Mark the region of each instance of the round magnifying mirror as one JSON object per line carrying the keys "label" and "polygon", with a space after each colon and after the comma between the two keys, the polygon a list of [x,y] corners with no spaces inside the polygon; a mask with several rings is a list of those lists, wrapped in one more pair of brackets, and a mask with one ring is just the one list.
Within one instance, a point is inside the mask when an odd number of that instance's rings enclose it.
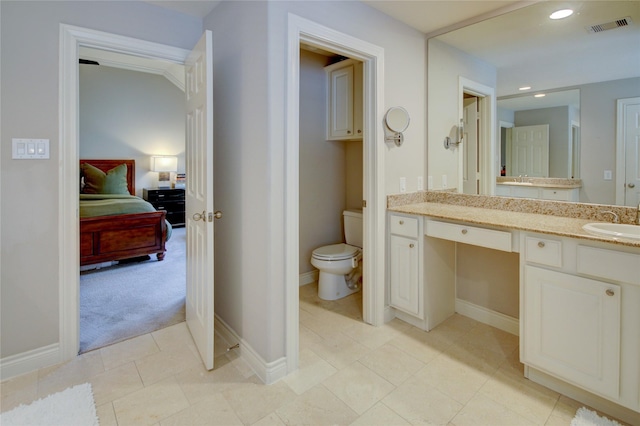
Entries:
{"label": "round magnifying mirror", "polygon": [[398,133],[402,132],[407,129],[410,120],[408,112],[404,108],[400,107],[391,107],[385,115],[385,122],[388,128],[393,131]]}

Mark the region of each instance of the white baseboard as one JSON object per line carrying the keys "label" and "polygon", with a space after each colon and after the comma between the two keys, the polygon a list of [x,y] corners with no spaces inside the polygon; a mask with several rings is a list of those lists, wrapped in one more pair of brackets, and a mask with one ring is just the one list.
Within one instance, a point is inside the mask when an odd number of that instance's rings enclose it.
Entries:
{"label": "white baseboard", "polygon": [[319,270],[314,270],[299,275],[299,286],[303,286],[318,281],[319,274]]}
{"label": "white baseboard", "polygon": [[266,384],[271,384],[276,382],[287,375],[287,367],[286,356],[271,362],[267,362],[243,339],[230,327],[222,319],[216,315],[215,318],[215,329],[220,335],[224,339],[232,345],[239,342],[239,348],[240,356],[251,368],[260,379]]}
{"label": "white baseboard", "polygon": [[31,372],[42,368],[51,366],[60,363],[61,357],[59,344],[55,343],[47,346],[7,357],[0,360],[0,380],[4,380]]}
{"label": "white baseboard", "polygon": [[483,323],[507,332],[517,336],[519,335],[519,320],[517,319],[472,303],[456,298],[455,303],[455,311],[462,315],[469,317]]}

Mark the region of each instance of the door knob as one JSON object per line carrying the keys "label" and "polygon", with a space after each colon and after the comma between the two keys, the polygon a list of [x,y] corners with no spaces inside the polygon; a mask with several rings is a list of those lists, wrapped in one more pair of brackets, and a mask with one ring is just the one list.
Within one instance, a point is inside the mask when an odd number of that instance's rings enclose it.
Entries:
{"label": "door knob", "polygon": [[633,183],[629,183],[627,186],[630,188],[634,188],[635,186],[635,184]]}
{"label": "door knob", "polygon": [[215,219],[219,219],[222,218],[222,214],[223,215],[221,211],[215,211],[213,216],[214,216]]}
{"label": "door knob", "polygon": [[202,213],[194,213],[192,217],[194,221],[198,221],[203,220],[201,221],[206,221],[206,215],[204,210]]}

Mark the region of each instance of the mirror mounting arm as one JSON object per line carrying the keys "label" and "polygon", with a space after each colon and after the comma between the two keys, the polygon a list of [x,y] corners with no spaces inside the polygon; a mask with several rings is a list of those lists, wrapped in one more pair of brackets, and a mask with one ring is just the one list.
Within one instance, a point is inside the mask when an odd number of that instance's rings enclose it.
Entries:
{"label": "mirror mounting arm", "polygon": [[449,149],[453,147],[457,147],[459,145],[463,142],[464,132],[464,123],[463,119],[460,119],[460,123],[458,127],[457,125],[456,131],[457,141],[452,141],[450,136],[446,136],[443,143],[445,148],[445,149]]}

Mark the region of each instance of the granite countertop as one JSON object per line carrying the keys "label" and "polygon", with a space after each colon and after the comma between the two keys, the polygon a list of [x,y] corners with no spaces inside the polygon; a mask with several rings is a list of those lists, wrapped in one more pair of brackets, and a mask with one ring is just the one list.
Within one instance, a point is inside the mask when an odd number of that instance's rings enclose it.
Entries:
{"label": "granite countertop", "polygon": [[422,202],[402,205],[388,206],[389,211],[425,216],[494,227],[512,230],[526,231],[609,243],[640,248],[640,240],[599,236],[590,234],[583,230],[581,226],[595,221],[591,219],[555,216],[543,214],[519,212],[432,202]]}
{"label": "granite countertop", "polygon": [[496,184],[498,185],[540,187],[547,188],[568,189],[582,188],[582,183],[581,179],[555,178],[545,178],[529,177],[523,178],[510,176],[506,177],[501,176],[496,178]]}

